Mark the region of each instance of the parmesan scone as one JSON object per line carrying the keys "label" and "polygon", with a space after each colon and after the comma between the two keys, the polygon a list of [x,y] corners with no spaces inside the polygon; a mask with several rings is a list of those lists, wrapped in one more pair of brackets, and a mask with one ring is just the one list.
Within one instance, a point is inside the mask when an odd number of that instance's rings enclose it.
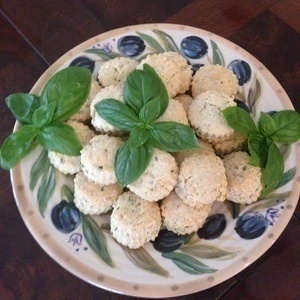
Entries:
{"label": "parmesan scone", "polygon": [[199,138],[197,138],[200,145],[200,147],[195,149],[174,153],[173,154],[178,165],[182,165],[181,164],[185,158],[191,156],[195,154],[208,155],[210,154],[215,155],[215,152],[212,146],[209,142],[202,140]]}
{"label": "parmesan scone", "polygon": [[203,204],[209,204],[215,201],[223,201],[226,199],[227,187],[227,181],[225,173],[225,168],[221,159],[215,155],[202,155],[197,154],[185,158],[180,167],[178,182],[175,188],[177,194],[186,204],[196,208],[201,206]]}
{"label": "parmesan scone", "polygon": [[120,196],[114,205],[110,221],[110,228],[112,235],[119,243],[132,249],[136,249],[139,248],[149,241],[153,241],[158,235],[161,225],[161,218],[160,209],[158,203],[146,201],[142,199],[138,196],[131,192],[126,192]]}
{"label": "parmesan scone", "polygon": [[127,57],[119,57],[115,58],[105,62],[100,68],[98,72],[98,79],[100,84],[104,87],[106,87],[110,85],[120,84],[124,84],[127,78],[127,77],[137,66],[139,64],[135,59]]}
{"label": "parmesan scone", "polygon": [[189,123],[186,112],[185,111],[183,105],[176,100],[172,99],[169,99],[169,103],[167,108],[166,111],[154,122],[171,122],[169,121],[180,123],[185,125],[189,125]]}
{"label": "parmesan scone", "polygon": [[227,199],[234,202],[244,204],[249,204],[257,201],[261,194],[263,189],[263,187],[261,182],[262,174],[261,168],[249,165],[249,161],[250,157],[246,152],[238,151],[239,152],[234,152],[225,156],[223,161],[226,170],[226,174],[228,182],[227,195]]}
{"label": "parmesan scone", "polygon": [[141,62],[137,67],[137,69],[142,69],[145,63],[149,64],[156,72],[163,82],[168,92],[169,98],[174,98],[176,95],[184,93],[189,89],[191,83],[192,77],[192,73],[191,66],[187,62],[181,55],[176,52],[165,52],[157,54],[151,54],[141,61]]}
{"label": "parmesan scone", "polygon": [[222,113],[224,109],[232,106],[236,106],[234,99],[221,92],[211,90],[201,94],[194,99],[189,108],[188,116],[189,120],[197,135],[203,139],[213,143],[221,142],[228,139],[232,136],[234,132],[233,128],[229,126],[225,118]]}
{"label": "parmesan scone", "polygon": [[142,198],[148,201],[152,202],[159,201],[170,193],[174,187],[177,181],[178,177],[178,167],[176,162],[173,156],[169,153],[160,149],[154,148],[152,157],[148,166],[142,175],[135,181],[127,186],[130,190]]}
{"label": "parmesan scone", "polygon": [[[48,156],[51,164],[63,174],[68,174],[73,175],[81,170],[80,160],[80,156],[71,156],[59,153],[53,151],[49,151]],[[74,120],[70,120],[66,123],[73,128],[80,142],[83,147],[94,137],[94,133],[88,126]]]}
{"label": "parmesan scone", "polygon": [[189,234],[196,231],[201,228],[209,214],[211,210],[211,204],[203,204],[196,208],[190,206],[183,202],[183,201],[173,190],[169,195],[162,200],[161,207],[161,211],[163,222],[163,224],[168,230],[180,235]]}
{"label": "parmesan scone", "polygon": [[118,137],[114,137],[106,135],[98,135],[89,141],[89,142],[81,151],[81,167],[84,174],[89,180],[101,185],[107,185],[112,184],[117,182],[117,181],[114,169],[114,165],[116,153],[123,143],[122,139]]}
{"label": "parmesan scone", "polygon": [[76,206],[82,213],[92,215],[98,215],[107,212],[112,209],[113,205],[116,201],[119,195],[121,195],[123,191],[122,187],[118,183],[107,185],[100,185],[88,180],[81,171],[75,175],[74,181],[74,203]]}
{"label": "parmesan scone", "polygon": [[194,98],[203,93],[209,90],[215,90],[224,93],[230,97],[234,97],[237,92],[238,88],[238,80],[235,74],[230,70],[222,66],[218,65],[205,65],[197,71],[193,77],[192,84],[192,94]]}
{"label": "parmesan scone", "polygon": [[69,119],[74,120],[81,122],[85,122],[90,120],[91,119],[90,110],[91,103],[94,98],[98,92],[101,88],[101,87],[96,80],[92,79],[91,84],[90,91],[86,101],[85,102],[78,112],[73,115],[73,116]]}
{"label": "parmesan scone", "polygon": [[92,101],[90,108],[91,119],[92,118],[91,122],[95,129],[101,133],[106,134],[104,133],[115,135],[121,135],[125,133],[120,129],[112,125],[102,118],[98,113],[95,108],[95,105],[105,99],[107,99],[111,98],[123,102],[123,85],[110,85],[110,86],[100,89],[100,90],[96,95]]}
{"label": "parmesan scone", "polygon": [[178,95],[174,98],[174,99],[178,101],[178,102],[182,104],[183,107],[186,112],[186,114],[188,114],[188,110],[191,103],[192,103],[193,99],[189,94],[180,94]]}

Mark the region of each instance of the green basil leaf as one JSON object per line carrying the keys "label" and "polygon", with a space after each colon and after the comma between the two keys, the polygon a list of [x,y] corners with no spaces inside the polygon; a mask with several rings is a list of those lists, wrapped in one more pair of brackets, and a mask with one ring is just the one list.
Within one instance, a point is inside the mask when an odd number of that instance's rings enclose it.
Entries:
{"label": "green basil leaf", "polygon": [[139,118],[142,122],[149,123],[150,123],[156,120],[160,115],[161,108],[160,105],[160,98],[158,97],[146,103],[141,109],[139,114]]}
{"label": "green basil leaf", "polygon": [[147,142],[149,138],[150,134],[149,129],[145,128],[140,128],[136,127],[131,130],[129,139],[130,147],[133,148],[137,148],[141,146]]}
{"label": "green basil leaf", "polygon": [[5,101],[7,105],[16,119],[17,120],[22,124],[32,124],[32,115],[34,111],[38,108],[39,104],[39,97],[36,96],[32,94],[22,93],[17,93],[9,95],[5,100]]}
{"label": "green basil leaf", "polygon": [[67,124],[61,124],[55,125],[49,125],[41,128],[38,132],[37,139],[40,145],[44,148],[50,151],[54,151],[60,153],[72,156],[76,156],[80,155],[80,151],[82,148],[81,144],[73,128]]}
{"label": "green basil leaf", "polygon": [[32,121],[33,125],[35,125],[39,127],[41,127],[50,123],[52,119],[56,106],[56,104],[55,103],[51,103],[49,104],[40,106],[40,107],[35,110],[32,117]]}
{"label": "green basil leaf", "polygon": [[124,104],[124,103],[114,99],[105,99],[95,104],[95,108],[98,114],[109,123],[114,126],[122,130],[126,131],[130,131],[139,120],[137,116],[133,110],[128,106]]}
{"label": "green basil leaf", "polygon": [[251,157],[250,158],[249,164],[254,166],[258,166],[264,168],[267,162],[268,154],[268,150],[269,148],[265,137],[261,134],[250,134],[248,137],[248,149]]}
{"label": "green basil leaf", "polygon": [[153,151],[153,146],[148,142],[139,147],[131,147],[128,139],[121,147],[118,151],[115,160],[115,171],[117,179],[122,186],[124,187],[133,182],[145,171],[151,159]]}
{"label": "green basil leaf", "polygon": [[41,105],[46,105],[52,103],[56,103],[56,109],[53,116],[52,122],[60,122],[65,121],[71,117],[75,113],[79,110],[86,100],[88,96],[91,83],[91,72],[87,68],[83,68],[75,66],[71,66],[64,69],[58,72],[52,76],[46,84],[42,91],[41,96]]}
{"label": "green basil leaf", "polygon": [[268,156],[268,158],[265,169],[263,171],[263,176],[262,180],[264,188],[263,193],[261,197],[264,197],[272,192],[279,184],[283,174],[284,170],[284,161],[279,149],[274,143],[271,143],[269,147]]}
{"label": "green basil leaf", "polygon": [[270,136],[275,132],[277,128],[276,124],[273,119],[270,115],[263,112],[261,112],[258,120],[258,124],[257,124],[259,132],[265,136]]}
{"label": "green basil leaf", "polygon": [[132,108],[137,115],[138,115],[143,106],[149,101],[159,97],[160,101],[160,111],[158,117],[162,115],[165,111],[168,105],[169,98],[168,97],[168,93],[161,79],[154,70],[154,69],[147,64],[144,64],[143,70],[134,70],[129,74],[125,83],[123,93],[124,101],[128,106]]}
{"label": "green basil leaf", "polygon": [[157,122],[150,125],[154,128],[150,130],[153,146],[160,149],[170,152],[177,152],[184,151],[197,148],[199,147],[199,143],[197,139],[194,131],[189,127],[185,125],[179,123],[173,122]]}
{"label": "green basil leaf", "polygon": [[38,131],[37,127],[33,125],[23,125],[20,129],[8,136],[2,145],[0,151],[0,165],[3,169],[7,170],[11,168],[30,152],[34,145],[36,140],[37,131]]}
{"label": "green basil leaf", "polygon": [[274,142],[279,142],[285,144],[290,144],[296,142],[300,139],[300,115],[298,112],[291,110],[283,110],[285,111],[280,111],[275,113],[272,117],[277,127],[277,129],[271,137]]}
{"label": "green basil leaf", "polygon": [[236,106],[232,107],[229,107],[222,111],[225,118],[228,124],[235,130],[243,134],[248,135],[252,133],[256,133],[257,131],[256,126],[251,116],[244,110]]}

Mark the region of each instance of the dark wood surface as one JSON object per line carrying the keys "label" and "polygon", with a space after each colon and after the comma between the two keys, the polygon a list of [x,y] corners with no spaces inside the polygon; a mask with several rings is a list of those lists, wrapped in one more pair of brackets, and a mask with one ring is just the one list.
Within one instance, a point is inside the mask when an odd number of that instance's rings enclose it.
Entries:
{"label": "dark wood surface", "polygon": [[[300,16],[300,2],[296,0],[247,0],[243,1],[229,0],[220,1],[190,0],[138,0],[132,1],[112,0],[0,0],[0,109],[1,113],[0,132],[0,145],[12,131],[14,120],[3,101],[6,96],[14,92],[28,92],[39,77],[55,60],[76,45],[92,37],[108,30],[129,25],[147,23],[172,23],[183,24],[201,28],[218,34],[241,46],[256,57],[274,74],[289,96],[296,110],[300,112]],[[115,294],[93,286],[79,279],[62,268],[43,251],[33,238],[23,223],[14,200],[8,172],[0,170],[0,299],[135,299],[128,296]],[[300,209],[299,204],[285,231],[271,248],[260,258],[246,269],[235,276],[212,288],[196,294],[183,296],[176,299],[300,299]]]}

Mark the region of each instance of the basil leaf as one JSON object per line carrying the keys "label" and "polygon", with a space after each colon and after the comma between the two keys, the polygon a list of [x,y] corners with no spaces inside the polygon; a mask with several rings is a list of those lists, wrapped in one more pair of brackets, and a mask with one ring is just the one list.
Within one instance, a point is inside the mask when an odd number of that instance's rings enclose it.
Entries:
{"label": "basil leaf", "polygon": [[36,96],[32,94],[22,93],[17,93],[9,95],[5,100],[5,101],[8,107],[11,111],[15,118],[22,124],[32,124],[32,115],[34,111],[38,108],[39,104],[39,97]]}
{"label": "basil leaf", "polygon": [[150,130],[153,146],[160,149],[170,152],[178,152],[193,149],[199,147],[199,143],[197,139],[194,131],[189,127],[185,125],[179,123],[173,122],[158,122],[156,123],[152,123],[153,129]]}
{"label": "basil leaf", "polygon": [[261,112],[258,121],[258,129],[260,133],[267,137],[267,136],[271,136],[276,130],[277,128],[276,124],[273,119],[270,115],[263,112]]}
{"label": "basil leaf", "polygon": [[144,128],[140,128],[134,127],[130,133],[129,141],[131,149],[132,148],[137,148],[141,146],[147,142],[149,138],[150,134],[149,129]]}
{"label": "basil leaf", "polygon": [[53,116],[52,122],[60,122],[65,121],[78,111],[86,100],[88,96],[91,83],[91,74],[89,69],[83,68],[75,66],[71,66],[64,69],[58,72],[52,76],[46,84],[41,94],[41,105],[46,105],[52,103],[56,103],[56,109]]}
{"label": "basil leaf", "polygon": [[57,125],[49,125],[41,128],[38,132],[37,139],[40,145],[44,148],[50,151],[54,151],[60,153],[72,156],[76,156],[80,155],[80,151],[82,148],[81,144],[73,128],[67,124],[61,124]]}
{"label": "basil leaf", "polygon": [[248,148],[250,155],[250,157],[249,164],[255,166],[265,167],[267,160],[268,150],[269,148],[267,144],[266,139],[262,134],[250,134],[248,137]]}
{"label": "basil leaf", "polygon": [[252,118],[246,111],[241,108],[240,108],[236,106],[232,107],[229,107],[222,111],[225,118],[228,124],[235,130],[242,133],[243,134],[248,135],[252,133],[256,133],[257,131],[256,126]]}
{"label": "basil leaf", "polygon": [[8,136],[2,145],[0,151],[0,165],[3,169],[7,170],[11,168],[30,152],[34,145],[36,140],[37,127],[33,125],[23,125],[20,129]]}
{"label": "basil leaf", "polygon": [[287,110],[283,111],[280,111],[275,113],[272,117],[277,127],[277,129],[271,137],[274,142],[279,142],[285,144],[290,144],[296,142],[300,139],[300,115],[298,112],[291,110]]}
{"label": "basil leaf", "polygon": [[284,170],[284,161],[279,149],[278,148],[274,143],[271,143],[269,147],[267,163],[265,168],[263,172],[263,176],[262,180],[264,188],[263,193],[260,197],[264,197],[272,192],[278,185],[282,177]]}
{"label": "basil leaf", "polygon": [[156,98],[148,102],[144,105],[140,111],[139,115],[139,119],[143,122],[148,123],[150,123],[157,119],[159,117],[161,109],[160,104],[160,98]]}
{"label": "basil leaf", "polygon": [[52,119],[56,106],[56,104],[55,103],[51,103],[49,104],[40,106],[40,107],[35,110],[32,117],[32,121],[33,125],[35,125],[39,127],[41,127],[50,123]]}
{"label": "basil leaf", "polygon": [[122,130],[126,131],[130,131],[139,120],[137,116],[133,110],[129,107],[123,103],[117,100],[113,99],[105,99],[95,104],[95,108],[98,114],[105,120],[112,125]]}
{"label": "basil leaf", "polygon": [[138,115],[143,106],[148,102],[158,97],[160,98],[159,105],[160,103],[158,117],[162,115],[165,111],[168,105],[168,93],[161,79],[154,70],[154,69],[147,64],[144,63],[143,70],[134,70],[129,74],[125,83],[123,93],[124,101],[128,106],[132,108],[137,115]]}
{"label": "basil leaf", "polygon": [[122,186],[124,187],[133,182],[145,171],[148,166],[152,156],[153,151],[153,147],[150,142],[145,143],[139,147],[131,147],[128,139],[121,147],[118,151],[115,160],[115,171],[117,179]]}

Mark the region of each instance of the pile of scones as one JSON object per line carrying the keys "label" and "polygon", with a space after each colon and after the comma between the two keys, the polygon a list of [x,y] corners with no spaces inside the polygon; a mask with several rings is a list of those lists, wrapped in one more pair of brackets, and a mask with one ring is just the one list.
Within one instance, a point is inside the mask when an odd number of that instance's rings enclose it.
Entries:
{"label": "pile of scones", "polygon": [[[110,213],[110,228],[113,238],[124,246],[135,249],[156,238],[162,226],[177,234],[189,234],[201,228],[211,211],[212,204],[216,201],[223,201],[227,199],[236,203],[247,204],[257,201],[262,192],[261,169],[248,164],[250,158],[246,150],[246,136],[234,131],[227,123],[222,114],[223,109],[236,105],[234,98],[238,90],[238,80],[233,72],[220,65],[204,65],[193,75],[191,67],[181,55],[175,52],[165,52],[158,54],[150,54],[140,62],[132,58],[119,57],[106,62],[99,68],[97,79],[92,79],[91,89],[85,104],[67,123],[74,128],[83,147],[80,156],[69,156],[54,152],[48,154],[51,163],[62,173],[74,175],[74,203],[83,214],[96,215]],[[142,69],[145,63],[149,64],[161,78],[168,92],[169,98],[169,105],[166,111],[156,122],[172,121],[191,126],[199,139],[200,148],[178,153],[171,153],[155,148],[149,165],[143,174],[135,181],[123,189],[117,181],[114,170],[114,162],[117,151],[127,138],[126,133],[111,125],[98,115],[94,107],[97,103],[109,97],[123,102],[123,87],[129,73],[136,69]]]}

